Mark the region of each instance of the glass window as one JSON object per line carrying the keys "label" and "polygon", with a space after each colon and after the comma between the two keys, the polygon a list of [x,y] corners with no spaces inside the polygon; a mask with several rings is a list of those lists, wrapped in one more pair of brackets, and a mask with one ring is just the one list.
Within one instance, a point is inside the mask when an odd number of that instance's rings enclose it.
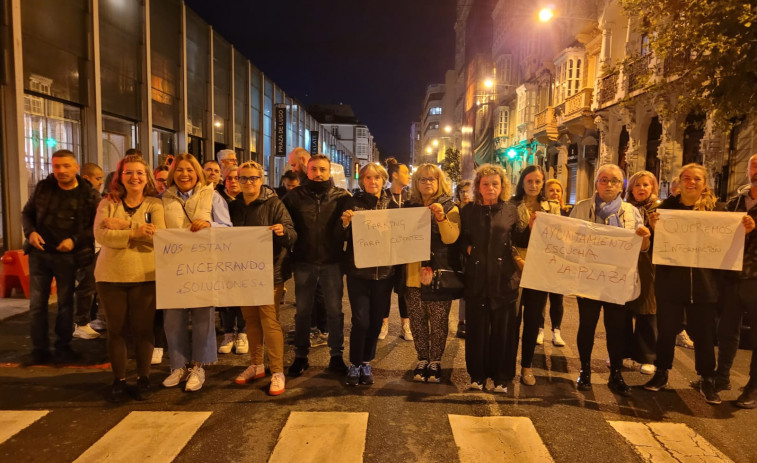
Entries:
{"label": "glass window", "polygon": [[264,108],[263,125],[263,143],[264,147],[263,150],[265,166],[268,167],[271,154],[272,145],[271,145],[273,108],[273,85],[270,80],[266,79],[264,83]]}
{"label": "glass window", "polygon": [[441,115],[442,113],[442,108],[440,107],[431,107],[429,110],[429,115]]}
{"label": "glass window", "polygon": [[505,137],[508,135],[509,119],[509,108],[500,108],[497,123],[497,128],[495,136],[498,137]]}
{"label": "glass window", "polygon": [[[251,136],[250,145],[252,153],[258,153],[258,141],[261,135],[260,130],[261,102],[261,74],[259,70],[252,65],[251,72],[251,94],[250,98],[251,116],[250,124],[251,128]],[[255,159],[261,161],[260,157]]]}
{"label": "glass window", "polygon": [[168,156],[169,155],[177,154],[177,137],[175,133],[153,128],[152,137],[152,143],[154,167],[165,164]]}
{"label": "glass window", "polygon": [[230,44],[225,40],[215,31],[213,34],[213,55],[214,61],[213,65],[214,99],[214,131],[216,143],[225,144],[229,142],[227,137],[230,114],[231,52]]}
{"label": "glass window", "polygon": [[[234,146],[241,149],[243,142],[244,129],[247,116],[247,95],[248,91],[247,80],[247,71],[249,62],[239,51],[235,50],[234,55]],[[246,155],[243,159],[247,159]]]}
{"label": "glass window", "polygon": [[[102,167],[105,173],[115,170],[118,160],[124,156],[126,150],[136,146],[137,138],[137,129],[136,124],[131,121],[103,114],[102,119],[103,126],[102,133],[103,163]],[[147,155],[147,151],[142,154]]]}
{"label": "glass window", "polygon": [[178,0],[150,0],[150,15],[153,19],[150,26],[151,40],[151,85],[152,117],[153,125],[172,130],[176,130],[178,125],[179,109],[179,89],[181,53],[181,49],[179,45],[181,37],[181,7]]}
{"label": "glass window", "polygon": [[208,65],[209,49],[208,27],[206,23],[192,11],[187,8],[186,23],[186,33],[187,39],[186,43],[187,101],[187,130],[191,136],[203,137],[206,124],[206,111],[208,107],[208,91],[207,87],[209,79]]}
{"label": "glass window", "polygon": [[102,111],[136,120],[141,120],[141,68],[143,25],[141,0],[122,0],[117,2],[100,2],[100,51]]}

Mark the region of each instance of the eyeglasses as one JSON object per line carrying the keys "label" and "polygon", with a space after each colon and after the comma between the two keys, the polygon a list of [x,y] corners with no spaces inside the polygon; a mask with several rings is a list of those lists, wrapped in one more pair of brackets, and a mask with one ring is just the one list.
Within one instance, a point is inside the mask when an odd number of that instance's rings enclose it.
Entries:
{"label": "eyeglasses", "polygon": [[618,186],[622,185],[623,181],[618,179],[600,178],[599,180],[598,178],[598,183],[604,185]]}
{"label": "eyeglasses", "polygon": [[434,177],[422,177],[418,179],[420,183],[427,183],[429,184],[438,181],[438,179]]}
{"label": "eyeglasses", "polygon": [[260,176],[241,176],[237,178],[240,184],[245,184],[249,182],[254,183],[262,179],[261,178]]}

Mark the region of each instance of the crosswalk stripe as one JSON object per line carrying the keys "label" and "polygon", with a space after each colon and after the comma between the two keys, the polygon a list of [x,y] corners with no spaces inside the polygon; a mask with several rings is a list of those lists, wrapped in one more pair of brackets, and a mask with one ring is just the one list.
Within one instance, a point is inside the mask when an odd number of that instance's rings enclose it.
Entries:
{"label": "crosswalk stripe", "polygon": [[41,410],[37,411],[0,411],[0,444],[1,444],[19,432],[32,424],[49,413],[49,410]]}
{"label": "crosswalk stripe", "polygon": [[212,412],[156,412],[143,411],[131,413],[103,436],[75,461],[83,463],[92,462],[138,462],[142,461],[159,462],[171,462],[178,454]]}
{"label": "crosswalk stripe", "polygon": [[515,462],[554,462],[530,419],[525,417],[480,417],[457,415],[448,415],[449,420],[461,463],[478,463],[484,461]]}
{"label": "crosswalk stripe", "polygon": [[700,435],[684,424],[678,423],[644,423],[620,421],[607,421],[611,426],[629,442],[644,462],[680,462],[684,461],[697,462],[733,462],[729,458],[719,451]]}
{"label": "crosswalk stripe", "polygon": [[269,463],[290,462],[296,461],[297,463],[322,462],[336,463],[343,462],[363,462],[368,419],[368,413],[334,412],[292,412],[280,434]]}

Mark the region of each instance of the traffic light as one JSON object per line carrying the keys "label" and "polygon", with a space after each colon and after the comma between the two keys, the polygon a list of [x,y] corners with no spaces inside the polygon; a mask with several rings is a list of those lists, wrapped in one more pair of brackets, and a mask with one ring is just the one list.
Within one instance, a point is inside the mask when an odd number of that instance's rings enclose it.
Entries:
{"label": "traffic light", "polygon": [[359,177],[360,162],[355,162],[354,165],[354,178],[356,181]]}

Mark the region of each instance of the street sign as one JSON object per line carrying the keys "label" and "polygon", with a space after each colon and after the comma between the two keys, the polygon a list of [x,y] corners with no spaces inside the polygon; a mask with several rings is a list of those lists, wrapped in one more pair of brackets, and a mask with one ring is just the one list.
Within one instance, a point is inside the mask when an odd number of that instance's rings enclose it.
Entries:
{"label": "street sign", "polygon": [[319,150],[318,148],[319,140],[319,132],[316,130],[311,130],[310,133],[310,144],[309,151],[311,155],[313,155],[318,154]]}
{"label": "street sign", "polygon": [[277,157],[286,157],[286,105],[281,104],[276,106],[275,111],[275,144],[274,155]]}

